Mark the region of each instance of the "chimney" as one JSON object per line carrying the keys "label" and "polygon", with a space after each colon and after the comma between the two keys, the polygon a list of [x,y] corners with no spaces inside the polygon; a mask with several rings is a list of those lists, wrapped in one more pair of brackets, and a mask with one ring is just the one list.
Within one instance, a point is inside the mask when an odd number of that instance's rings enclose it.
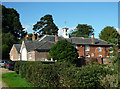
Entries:
{"label": "chimney", "polygon": [[35,39],[35,32],[33,32],[32,41],[36,40]]}
{"label": "chimney", "polygon": [[28,40],[28,35],[25,36],[26,40]]}
{"label": "chimney", "polygon": [[95,43],[94,33],[91,35],[93,35],[92,42],[92,44],[96,44]]}
{"label": "chimney", "polygon": [[59,35],[55,34],[55,42],[59,41],[58,40],[58,36]]}

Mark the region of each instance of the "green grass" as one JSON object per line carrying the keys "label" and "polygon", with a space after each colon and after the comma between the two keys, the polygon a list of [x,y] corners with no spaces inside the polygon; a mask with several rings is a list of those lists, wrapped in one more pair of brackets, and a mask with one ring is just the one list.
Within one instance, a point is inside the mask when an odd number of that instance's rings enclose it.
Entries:
{"label": "green grass", "polygon": [[21,78],[19,74],[17,74],[14,72],[10,72],[8,73],[2,74],[2,81],[9,87],[33,87],[33,85],[28,83],[25,78]]}

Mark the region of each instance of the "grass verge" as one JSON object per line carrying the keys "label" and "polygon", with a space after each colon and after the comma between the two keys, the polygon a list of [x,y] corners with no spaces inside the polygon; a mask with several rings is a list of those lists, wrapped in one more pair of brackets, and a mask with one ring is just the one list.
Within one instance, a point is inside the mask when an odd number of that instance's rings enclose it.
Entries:
{"label": "grass verge", "polygon": [[2,81],[9,87],[33,87],[33,85],[28,83],[25,78],[21,78],[19,74],[17,74],[14,72],[10,72],[8,73],[2,74]]}

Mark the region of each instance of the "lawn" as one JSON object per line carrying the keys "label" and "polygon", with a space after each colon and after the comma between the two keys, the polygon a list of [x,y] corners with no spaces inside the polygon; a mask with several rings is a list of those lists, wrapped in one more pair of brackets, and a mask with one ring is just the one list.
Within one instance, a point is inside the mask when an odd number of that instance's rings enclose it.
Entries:
{"label": "lawn", "polygon": [[19,75],[14,72],[10,72],[8,73],[2,74],[2,81],[9,87],[33,87],[33,85],[28,83],[25,78],[21,78],[20,75]]}

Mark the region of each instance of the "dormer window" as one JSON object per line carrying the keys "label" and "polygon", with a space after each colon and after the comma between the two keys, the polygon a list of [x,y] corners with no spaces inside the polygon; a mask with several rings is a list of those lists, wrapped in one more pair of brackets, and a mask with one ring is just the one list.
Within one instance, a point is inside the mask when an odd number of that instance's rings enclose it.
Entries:
{"label": "dormer window", "polygon": [[90,45],[85,45],[85,51],[90,51],[89,46]]}
{"label": "dormer window", "polygon": [[98,52],[101,52],[102,51],[101,47],[98,47]]}

